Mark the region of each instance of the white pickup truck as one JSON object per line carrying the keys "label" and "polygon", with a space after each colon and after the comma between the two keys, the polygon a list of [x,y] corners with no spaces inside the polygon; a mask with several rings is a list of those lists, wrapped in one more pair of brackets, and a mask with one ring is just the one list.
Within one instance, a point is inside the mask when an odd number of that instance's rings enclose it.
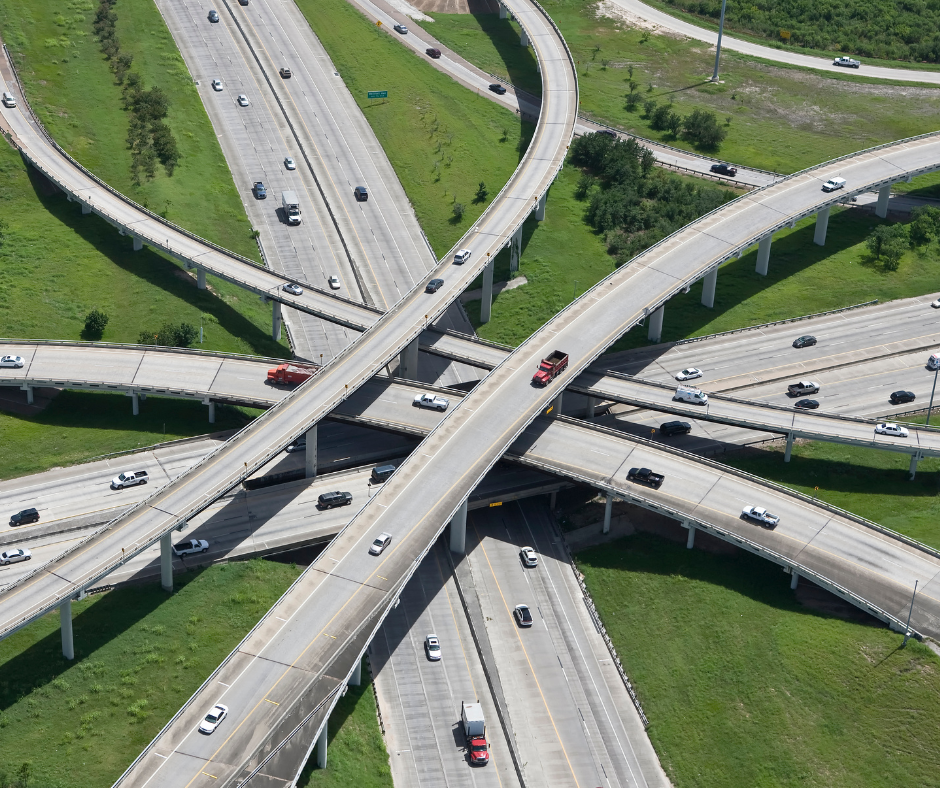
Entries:
{"label": "white pickup truck", "polygon": [[449,405],[449,400],[445,398],[429,393],[423,393],[416,396],[413,401],[413,405],[418,407],[438,410],[442,412],[446,410]]}
{"label": "white pickup truck", "polygon": [[742,511],[742,518],[753,520],[761,524],[774,528],[780,521],[779,517],[771,513],[762,507],[752,506],[746,506]]}

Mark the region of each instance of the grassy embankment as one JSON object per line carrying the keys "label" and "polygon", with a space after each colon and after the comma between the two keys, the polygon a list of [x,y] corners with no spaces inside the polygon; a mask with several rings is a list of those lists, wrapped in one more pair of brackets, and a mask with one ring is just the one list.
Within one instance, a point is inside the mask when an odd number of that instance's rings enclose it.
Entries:
{"label": "grassy embankment", "polygon": [[801,606],[789,589],[789,579],[778,567],[742,551],[731,556],[711,554],[642,534],[579,553],[576,559],[652,723],[648,733],[675,788],[729,788],[821,786],[832,788],[878,788],[906,784],[937,788],[940,781],[936,766],[940,753],[940,660],[925,646],[912,641],[901,651],[899,636],[887,630],[836,619]]}
{"label": "grassy embankment", "polygon": [[61,655],[58,613],[51,613],[29,627],[0,642],[0,761],[11,776],[25,760],[32,762],[34,788],[96,788],[111,784],[298,575],[297,567],[257,560],[176,575],[176,590],[170,597],[155,584],[125,588],[73,603],[76,661],[69,664]]}

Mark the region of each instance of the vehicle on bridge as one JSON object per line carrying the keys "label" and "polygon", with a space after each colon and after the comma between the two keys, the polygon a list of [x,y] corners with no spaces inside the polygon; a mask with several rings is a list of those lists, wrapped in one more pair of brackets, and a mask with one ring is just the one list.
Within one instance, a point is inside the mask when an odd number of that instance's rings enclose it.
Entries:
{"label": "vehicle on bridge", "polygon": [[541,386],[545,386],[553,379],[567,368],[569,360],[569,355],[559,350],[555,350],[552,354],[542,360],[537,371],[532,378],[532,383]]}
{"label": "vehicle on bridge", "polygon": [[25,548],[16,548],[0,553],[0,565],[7,565],[18,562],[31,560],[31,551]]}
{"label": "vehicle on bridge", "polygon": [[915,401],[916,397],[913,391],[900,390],[891,393],[889,400],[892,405],[907,403]]}
{"label": "vehicle on bridge", "polygon": [[286,67],[279,68],[279,74],[282,79],[288,79],[292,77],[291,69]]}
{"label": "vehicle on bridge", "polygon": [[211,85],[214,91],[219,92],[223,91],[223,82],[219,79],[212,79]]}
{"label": "vehicle on bridge", "polygon": [[0,360],[0,367],[5,368],[22,368],[25,363],[23,358],[19,356],[9,355],[4,355]]}
{"label": "vehicle on bridge", "polygon": [[282,290],[292,295],[299,296],[303,294],[303,291],[301,287],[295,283],[288,283],[282,286]]}
{"label": "vehicle on bridge", "polygon": [[839,177],[832,177],[823,184],[822,189],[825,192],[832,192],[844,188],[846,184],[846,179]]}
{"label": "vehicle on bridge", "polygon": [[896,423],[886,423],[878,423],[875,428],[875,433],[889,436],[906,438],[910,435],[908,429]]}
{"label": "vehicle on bridge", "polygon": [[467,745],[469,758],[471,765],[486,765],[489,761],[489,747],[485,735],[485,720],[481,704],[462,702],[461,715],[461,721]]}
{"label": "vehicle on bridge", "polygon": [[16,513],[11,516],[9,523],[10,527],[15,527],[27,524],[38,522],[40,518],[39,514],[36,508],[28,508]]}
{"label": "vehicle on bridge", "polygon": [[282,364],[277,367],[267,371],[267,380],[272,383],[278,385],[286,385],[303,383],[315,374],[317,370],[315,368],[298,366],[293,364]]}
{"label": "vehicle on bridge", "polygon": [[257,200],[261,200],[266,199],[267,195],[266,188],[261,180],[258,182],[254,182],[252,189]]}
{"label": "vehicle on bridge", "polygon": [[792,345],[795,348],[802,348],[816,345],[817,341],[816,337],[811,335],[805,335],[795,339]]}
{"label": "vehicle on bridge", "polygon": [[[940,368],[940,353],[933,353],[928,359],[927,365],[927,369],[932,371]],[[4,364],[0,361],[0,367]]]}
{"label": "vehicle on bridge", "polygon": [[820,383],[810,380],[802,380],[788,386],[787,390],[788,396],[793,397],[811,394],[817,394],[820,390]]}
{"label": "vehicle on bridge", "polygon": [[525,628],[532,627],[534,620],[528,606],[523,604],[518,604],[513,611],[513,615],[519,627]]}
{"label": "vehicle on bridge", "polygon": [[449,400],[431,393],[424,393],[414,396],[413,405],[422,408],[435,409],[442,412],[446,410],[449,405]]}
{"label": "vehicle on bridge", "polygon": [[536,567],[538,564],[538,557],[534,549],[528,545],[521,548],[519,555],[522,562],[525,567],[530,568]]}
{"label": "vehicle on bridge", "polygon": [[199,726],[199,732],[207,735],[212,734],[227,715],[228,711],[228,707],[222,704],[217,704],[209,711],[204,719]]}
{"label": "vehicle on bridge", "polygon": [[425,288],[425,292],[433,294],[437,292],[444,284],[444,280],[440,278],[436,278],[429,281]]}
{"label": "vehicle on bridge", "polygon": [[182,557],[206,552],[210,546],[207,540],[191,539],[173,545],[173,551],[177,556]]}
{"label": "vehicle on bridge", "polygon": [[378,537],[376,537],[369,549],[369,553],[376,556],[381,554],[388,546],[392,540],[392,535],[386,532],[382,532]]}
{"label": "vehicle on bridge", "polygon": [[453,260],[454,264],[462,264],[466,262],[470,259],[471,255],[471,250],[467,249],[459,249],[455,254]]}
{"label": "vehicle on bridge", "polygon": [[441,651],[440,642],[438,638],[435,634],[430,634],[426,636],[424,645],[428,661],[440,661],[442,656]]}
{"label": "vehicle on bridge", "polygon": [[351,505],[353,498],[352,494],[347,491],[334,491],[321,494],[318,497],[318,508],[325,509],[330,509],[340,506]]}
{"label": "vehicle on bridge", "polygon": [[660,424],[660,433],[665,437],[670,437],[676,435],[681,435],[690,433],[692,428],[690,423],[682,421],[672,421]]}
{"label": "vehicle on bridge", "polygon": [[709,396],[699,389],[680,386],[676,389],[673,399],[675,401],[685,402],[693,404],[707,405]]}
{"label": "vehicle on bridge", "polygon": [[212,23],[219,23],[219,13],[215,10],[210,10],[208,13],[208,20]]}
{"label": "vehicle on bridge", "polygon": [[675,378],[678,381],[686,381],[702,377],[703,374],[701,370],[697,368],[686,368],[676,375]]}
{"label": "vehicle on bridge", "polygon": [[814,399],[802,399],[795,403],[794,407],[800,409],[818,409],[819,405],[819,401]]}
{"label": "vehicle on bridge", "polygon": [[662,484],[665,477],[661,474],[656,473],[647,468],[632,468],[628,471],[627,480],[646,485],[658,489]]}
{"label": "vehicle on bridge", "polygon": [[747,505],[742,511],[743,518],[755,521],[763,525],[773,528],[779,524],[780,518],[761,507]]}
{"label": "vehicle on bridge", "polygon": [[127,487],[139,485],[143,484],[147,484],[149,480],[149,476],[147,470],[139,470],[135,471],[125,471],[121,473],[113,479],[110,485],[112,489],[123,489]]}
{"label": "vehicle on bridge", "polygon": [[294,226],[301,224],[301,213],[299,205],[299,201],[295,192],[291,191],[284,191],[282,194],[282,205],[287,223]]}

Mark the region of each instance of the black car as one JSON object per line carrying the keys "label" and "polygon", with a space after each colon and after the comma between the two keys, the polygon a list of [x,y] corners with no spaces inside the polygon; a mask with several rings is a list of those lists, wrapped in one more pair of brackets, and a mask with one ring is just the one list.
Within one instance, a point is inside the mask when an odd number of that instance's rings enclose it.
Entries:
{"label": "black car", "polygon": [[819,403],[817,400],[809,399],[804,399],[795,403],[794,407],[801,409],[816,409],[819,407]]}
{"label": "black car", "polygon": [[279,74],[282,79],[287,79],[292,77],[292,73],[290,69],[286,67],[279,68]]}
{"label": "black car", "polygon": [[910,391],[899,390],[891,393],[890,398],[890,403],[893,405],[912,402],[915,400],[915,394]]}
{"label": "black car", "polygon": [[353,498],[350,492],[345,492],[335,491],[322,494],[318,497],[318,507],[325,509],[330,509],[339,506],[348,505],[352,503]]}
{"label": "black car", "polygon": [[439,59],[441,56],[441,51],[436,48],[426,48],[426,54],[433,59]]}
{"label": "black car", "polygon": [[489,90],[499,95],[503,95],[507,92],[506,88],[502,85],[498,83],[493,83],[488,86]]}
{"label": "black car", "polygon": [[718,163],[711,166],[710,171],[717,174],[735,177],[737,173],[737,168],[725,163]]}
{"label": "black car", "polygon": [[681,421],[672,421],[661,424],[660,429],[661,434],[666,437],[677,435],[681,435],[690,433],[692,428],[690,423]]}
{"label": "black car", "polygon": [[367,187],[363,186],[357,186],[354,190],[354,198],[358,201],[362,202],[368,200],[368,191]]}
{"label": "black car", "polygon": [[445,280],[437,278],[438,279],[433,279],[427,284],[426,289],[426,293],[434,293],[438,291],[442,286]]}
{"label": "black car", "polygon": [[795,348],[802,348],[816,345],[817,341],[816,337],[811,335],[805,335],[796,339],[791,345]]}
{"label": "black car", "polygon": [[613,131],[609,129],[599,129],[594,133],[614,138],[612,139],[617,139],[617,134]]}
{"label": "black car", "polygon": [[39,516],[37,509],[33,508],[28,508],[12,515],[10,519],[9,526],[14,527],[31,523],[38,522]]}
{"label": "black car", "polygon": [[210,10],[208,14],[208,20],[212,23],[219,23],[219,17],[218,12],[214,10]]}
{"label": "black car", "polygon": [[256,199],[261,200],[266,199],[267,194],[266,192],[266,188],[263,183],[259,181],[254,183],[252,189]]}
{"label": "black car", "polygon": [[239,4],[239,5],[248,7],[247,6],[249,5],[249,0],[238,0]]}

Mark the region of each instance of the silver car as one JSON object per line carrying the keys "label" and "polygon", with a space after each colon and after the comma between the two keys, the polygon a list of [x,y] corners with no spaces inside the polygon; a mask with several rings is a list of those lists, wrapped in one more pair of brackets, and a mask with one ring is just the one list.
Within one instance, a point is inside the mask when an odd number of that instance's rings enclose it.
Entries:
{"label": "silver car", "polygon": [[435,634],[428,634],[425,639],[425,649],[427,657],[429,661],[439,661],[441,658],[441,649],[439,640]]}
{"label": "silver car", "polygon": [[228,711],[228,707],[222,704],[217,704],[209,711],[204,719],[199,726],[199,731],[204,734],[212,734],[227,715]]}
{"label": "silver car", "polygon": [[0,553],[0,565],[7,565],[13,563],[31,560],[31,554],[30,550],[23,548],[16,548]]}
{"label": "silver car", "polygon": [[0,358],[0,367],[7,368],[22,368],[25,364],[23,357],[11,355],[7,355]]}
{"label": "silver car", "polygon": [[370,554],[375,555],[380,555],[392,540],[391,534],[384,532],[377,537],[376,537],[369,550]]}

